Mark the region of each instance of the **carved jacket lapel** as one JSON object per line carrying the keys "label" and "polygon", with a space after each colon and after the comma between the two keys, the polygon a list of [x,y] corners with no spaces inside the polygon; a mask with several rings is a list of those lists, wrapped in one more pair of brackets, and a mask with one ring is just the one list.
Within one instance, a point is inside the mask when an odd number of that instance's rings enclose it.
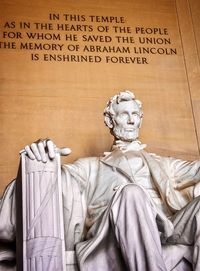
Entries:
{"label": "carved jacket lapel", "polygon": [[111,152],[111,153],[100,159],[103,163],[108,165],[112,167],[112,168],[116,168],[117,170],[123,174],[132,182],[134,182],[134,178],[133,178],[131,169],[128,161],[127,160],[127,159],[121,150],[117,149]]}

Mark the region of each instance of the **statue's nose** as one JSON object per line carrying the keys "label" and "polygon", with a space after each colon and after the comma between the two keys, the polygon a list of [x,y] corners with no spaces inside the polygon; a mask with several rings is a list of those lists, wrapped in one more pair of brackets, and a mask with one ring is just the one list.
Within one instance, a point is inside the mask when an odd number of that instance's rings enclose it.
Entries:
{"label": "statue's nose", "polygon": [[134,116],[133,115],[129,115],[128,122],[128,124],[134,124],[135,123]]}

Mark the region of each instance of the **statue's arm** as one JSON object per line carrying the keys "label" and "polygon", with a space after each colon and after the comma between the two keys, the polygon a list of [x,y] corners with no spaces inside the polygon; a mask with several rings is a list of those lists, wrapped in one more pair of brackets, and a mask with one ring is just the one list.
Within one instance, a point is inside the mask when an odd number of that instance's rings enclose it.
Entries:
{"label": "statue's arm", "polygon": [[[76,182],[79,188],[81,194],[84,194],[87,198],[89,195],[89,190],[94,187],[96,182],[94,181],[97,179],[99,162],[99,158],[97,157],[90,157],[86,158],[81,158],[76,161],[72,164],[62,165],[62,180],[63,190],[67,181],[65,180],[69,179],[71,183]],[[68,193],[69,189],[67,189]]]}
{"label": "statue's arm", "polygon": [[[82,158],[78,159],[75,163],[62,166],[62,183],[63,195],[64,211],[64,215],[65,225],[66,229],[73,223],[73,219],[71,220],[72,216],[75,216],[75,219],[80,219],[80,221],[75,225],[79,224],[81,229],[82,229],[83,235],[78,237],[79,242],[82,238],[84,239],[85,234],[88,229],[86,226],[85,221],[87,220],[88,212],[88,202],[90,202],[93,195],[96,190],[96,182],[99,171],[99,157],[90,157],[88,158]],[[71,239],[69,237],[65,239]],[[66,230],[66,234],[68,231]]]}

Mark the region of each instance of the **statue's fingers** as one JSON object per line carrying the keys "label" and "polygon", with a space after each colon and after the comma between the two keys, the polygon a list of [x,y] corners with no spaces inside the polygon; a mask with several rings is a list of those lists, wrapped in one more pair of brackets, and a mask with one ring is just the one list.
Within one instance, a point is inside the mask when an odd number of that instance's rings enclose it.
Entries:
{"label": "statue's fingers", "polygon": [[40,141],[38,144],[38,148],[41,158],[42,162],[46,163],[47,161],[47,156],[46,156],[44,143]]}
{"label": "statue's fingers", "polygon": [[31,145],[31,149],[37,160],[39,161],[43,160],[41,158],[41,155],[40,154],[36,143],[32,143]]}
{"label": "statue's fingers", "polygon": [[27,147],[26,145],[24,149],[27,155],[31,160],[35,160],[35,156],[30,148],[31,147],[27,145]]}
{"label": "statue's fingers", "polygon": [[49,154],[50,159],[54,159],[55,157],[55,146],[52,140],[47,140],[46,143],[48,151],[48,156]]}

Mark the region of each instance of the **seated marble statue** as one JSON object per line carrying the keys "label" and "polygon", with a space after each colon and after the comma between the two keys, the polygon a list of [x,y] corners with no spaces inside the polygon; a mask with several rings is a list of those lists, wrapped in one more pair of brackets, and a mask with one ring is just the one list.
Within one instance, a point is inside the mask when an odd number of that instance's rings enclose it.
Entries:
{"label": "seated marble statue", "polygon": [[[97,157],[81,158],[74,163],[62,166],[63,200],[67,200],[68,191],[65,182],[70,180],[78,183],[83,203],[84,217],[81,238],[76,242],[75,247],[79,270],[88,271],[120,271],[129,270],[133,271],[200,270],[200,226],[200,192],[199,188],[200,174],[200,161],[189,162],[169,157],[162,157],[145,151],[146,145],[142,144],[138,139],[143,116],[141,109],[141,102],[137,100],[131,91],[123,91],[109,100],[104,111],[105,123],[114,137],[114,141],[111,152],[105,152],[103,157]],[[15,182],[12,182],[5,191],[0,204],[0,239],[4,241],[15,240],[15,214],[14,210]],[[52,140],[40,140],[24,148],[29,159],[46,162],[48,156],[54,160],[56,148]]]}

